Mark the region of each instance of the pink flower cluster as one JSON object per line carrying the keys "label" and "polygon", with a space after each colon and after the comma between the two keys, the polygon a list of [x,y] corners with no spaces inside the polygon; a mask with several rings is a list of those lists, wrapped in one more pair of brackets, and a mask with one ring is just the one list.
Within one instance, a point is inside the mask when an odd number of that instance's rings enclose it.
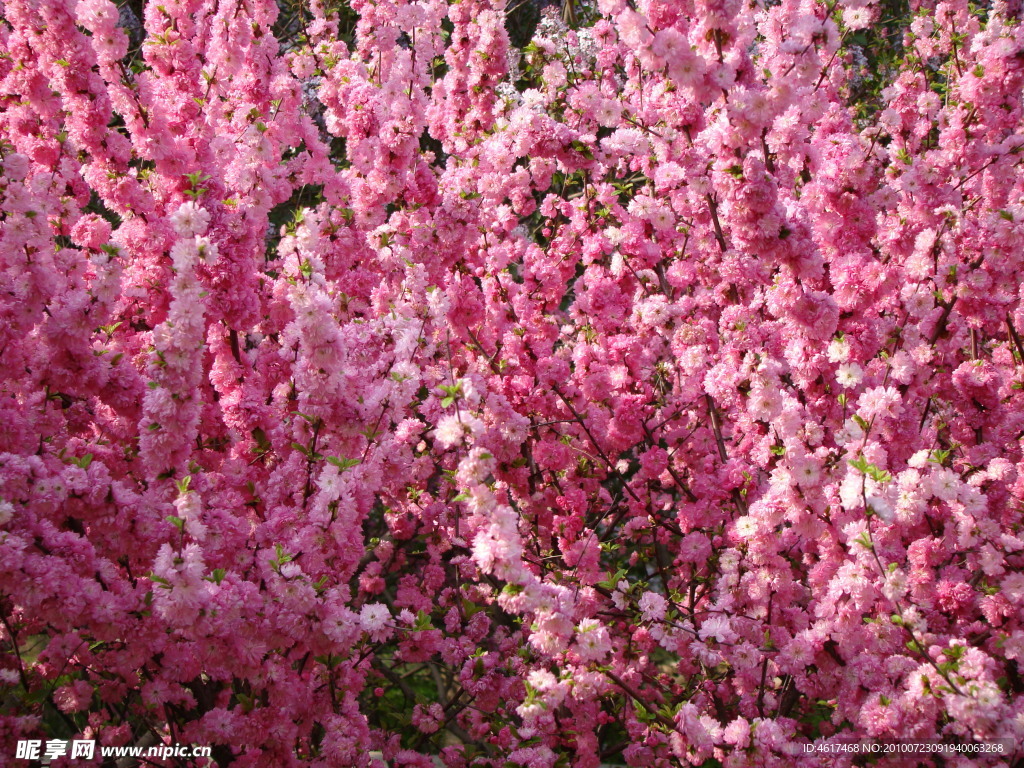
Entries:
{"label": "pink flower cluster", "polygon": [[[510,43],[503,0],[352,0],[339,4],[230,0],[147,1],[142,20],[108,0],[2,0],[0,16],[0,754],[27,738],[97,738],[102,744],[211,743],[217,766],[429,766],[505,768],[854,765],[854,754],[804,749],[874,739],[1024,740],[1024,161],[1024,31],[1018,3],[916,0],[899,39],[868,37],[891,8],[877,1],[567,0],[564,18],[546,11],[525,48]],[[876,93],[866,86],[864,40],[885,41],[897,62]],[[879,766],[909,765],[901,755],[879,757]],[[946,764],[992,765],[965,755]]]}

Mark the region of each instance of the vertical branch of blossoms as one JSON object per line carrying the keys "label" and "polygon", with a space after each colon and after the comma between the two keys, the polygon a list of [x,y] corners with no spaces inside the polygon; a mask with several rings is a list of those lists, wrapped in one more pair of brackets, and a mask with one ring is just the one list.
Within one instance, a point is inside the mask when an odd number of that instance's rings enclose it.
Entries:
{"label": "vertical branch of blossoms", "polygon": [[151,379],[143,406],[139,445],[142,461],[152,475],[172,474],[185,468],[198,436],[202,404],[202,379],[206,329],[204,314],[204,290],[196,272],[200,264],[214,265],[218,256],[216,246],[204,237],[209,223],[209,212],[194,202],[185,202],[172,214],[172,225],[179,238],[171,249],[173,276],[170,287],[170,304],[166,320],[153,330],[152,347],[148,368]]}
{"label": "vertical branch of blossoms", "polygon": [[432,136],[443,144],[446,152],[464,154],[480,134],[490,129],[494,120],[493,108],[497,100],[495,88],[504,74],[508,39],[502,20],[503,3],[493,0],[475,0],[471,2],[448,5],[447,14],[454,29],[444,55],[448,70],[444,77],[434,83],[431,93],[432,101],[429,113]]}

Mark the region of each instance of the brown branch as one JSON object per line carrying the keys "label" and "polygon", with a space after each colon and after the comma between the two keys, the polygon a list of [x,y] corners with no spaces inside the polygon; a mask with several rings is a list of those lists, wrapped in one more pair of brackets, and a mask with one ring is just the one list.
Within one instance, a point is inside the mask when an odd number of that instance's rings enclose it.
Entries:
{"label": "brown branch", "polygon": [[710,193],[704,196],[708,204],[712,219],[716,238],[720,249],[723,253],[727,251],[728,247],[725,239],[718,212],[718,205]]}
{"label": "brown branch", "polygon": [[952,310],[958,299],[958,296],[953,296],[949,301],[943,304],[943,311],[937,322],[934,330],[929,339],[929,344],[934,345],[940,336],[945,330]]}
{"label": "brown branch", "polygon": [[1007,313],[1006,318],[1006,322],[1009,334],[1022,364],[1024,364],[1024,345],[1020,336],[1014,326],[1011,316]]}
{"label": "brown branch", "polygon": [[[727,463],[728,459],[721,426],[721,418],[715,405],[714,400],[710,394],[705,394],[711,422],[717,445],[720,458],[723,464]],[[748,510],[746,503],[738,489],[734,488],[732,491],[732,496],[739,509],[746,515]]]}

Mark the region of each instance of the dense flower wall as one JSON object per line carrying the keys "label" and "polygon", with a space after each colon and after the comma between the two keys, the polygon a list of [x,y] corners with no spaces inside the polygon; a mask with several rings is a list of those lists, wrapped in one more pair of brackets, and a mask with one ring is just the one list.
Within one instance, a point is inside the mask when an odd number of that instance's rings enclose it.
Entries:
{"label": "dense flower wall", "polygon": [[[804,746],[880,739],[1024,739],[1024,342],[1023,24],[1013,3],[786,0],[566,0],[560,12],[495,0],[362,0],[277,4],[271,0],[2,0],[0,43],[0,744],[8,761],[18,739],[95,738],[102,744],[210,743],[217,766],[412,766],[561,768],[863,764],[849,754],[804,753]],[[878,758],[878,766],[939,765],[937,757]],[[945,757],[946,766],[993,763]]]}

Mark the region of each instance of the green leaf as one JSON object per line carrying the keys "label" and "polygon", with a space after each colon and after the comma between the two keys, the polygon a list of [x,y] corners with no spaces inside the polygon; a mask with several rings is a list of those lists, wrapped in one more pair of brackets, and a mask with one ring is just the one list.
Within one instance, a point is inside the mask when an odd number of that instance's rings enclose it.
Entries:
{"label": "green leaf", "polygon": [[862,546],[866,549],[871,550],[873,549],[873,543],[868,532],[864,530],[854,541]]}
{"label": "green leaf", "polygon": [[276,557],[270,561],[271,568],[276,572],[279,572],[282,565],[292,561],[294,558],[292,555],[285,552],[282,545],[275,545],[275,551]]}
{"label": "green leaf", "polygon": [[851,466],[872,479],[881,484],[886,483],[892,480],[891,474],[884,470],[869,462],[863,457],[847,461]]}
{"label": "green leaf", "polygon": [[616,588],[618,582],[622,580],[626,577],[627,573],[626,569],[619,569],[616,573],[609,578],[599,583],[597,585],[610,590]]}
{"label": "green leaf", "polygon": [[329,456],[325,458],[329,463],[337,467],[343,471],[355,467],[361,463],[361,459],[352,459]]}
{"label": "green leaf", "polygon": [[89,453],[84,456],[79,458],[71,458],[70,462],[84,470],[89,467],[93,459],[93,454]]}

